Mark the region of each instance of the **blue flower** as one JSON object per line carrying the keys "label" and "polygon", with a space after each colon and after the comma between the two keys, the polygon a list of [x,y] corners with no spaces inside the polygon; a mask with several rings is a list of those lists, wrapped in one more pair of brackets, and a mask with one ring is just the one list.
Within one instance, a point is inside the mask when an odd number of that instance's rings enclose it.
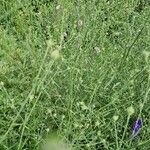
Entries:
{"label": "blue flower", "polygon": [[138,118],[134,125],[133,131],[132,134],[132,138],[134,138],[140,131],[142,127],[143,123],[141,118]]}

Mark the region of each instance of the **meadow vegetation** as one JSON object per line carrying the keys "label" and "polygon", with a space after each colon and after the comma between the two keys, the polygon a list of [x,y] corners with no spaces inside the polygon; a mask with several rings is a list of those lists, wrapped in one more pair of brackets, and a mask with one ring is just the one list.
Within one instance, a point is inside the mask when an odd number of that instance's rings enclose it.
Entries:
{"label": "meadow vegetation", "polygon": [[[150,2],[147,0],[77,0],[72,1],[68,0],[11,0],[1,0],[0,5],[0,150],[28,150],[41,149],[41,145],[54,133],[60,138],[71,145],[71,149],[80,150],[126,150],[130,149],[134,150],[146,150],[150,149],[150,66]],[[137,136],[131,140],[133,126],[138,117],[142,118],[143,124],[141,130]]]}

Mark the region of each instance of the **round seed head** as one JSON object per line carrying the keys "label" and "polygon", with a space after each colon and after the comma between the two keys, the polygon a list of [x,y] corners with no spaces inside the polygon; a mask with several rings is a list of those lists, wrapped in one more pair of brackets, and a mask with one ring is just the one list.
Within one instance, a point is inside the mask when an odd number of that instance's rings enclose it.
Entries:
{"label": "round seed head", "polygon": [[115,116],[117,115],[113,116],[113,120],[116,122],[118,120],[119,116]]}
{"label": "round seed head", "polygon": [[134,110],[133,106],[131,106],[127,108],[128,115],[131,116],[133,113],[134,115],[135,110]]}
{"label": "round seed head", "polygon": [[54,60],[56,60],[60,58],[60,55],[59,50],[54,50],[51,54],[51,58]]}

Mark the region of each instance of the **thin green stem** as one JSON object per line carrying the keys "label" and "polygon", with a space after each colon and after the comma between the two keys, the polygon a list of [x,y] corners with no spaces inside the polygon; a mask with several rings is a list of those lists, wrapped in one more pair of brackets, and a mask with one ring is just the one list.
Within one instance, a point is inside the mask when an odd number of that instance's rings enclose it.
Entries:
{"label": "thin green stem", "polygon": [[118,136],[117,130],[116,121],[114,122],[115,132],[116,144],[116,150],[120,150],[119,149]]}
{"label": "thin green stem", "polygon": [[119,149],[121,150],[121,149],[123,142],[127,129],[130,118],[130,115],[128,115],[127,121],[125,127],[121,141]]}

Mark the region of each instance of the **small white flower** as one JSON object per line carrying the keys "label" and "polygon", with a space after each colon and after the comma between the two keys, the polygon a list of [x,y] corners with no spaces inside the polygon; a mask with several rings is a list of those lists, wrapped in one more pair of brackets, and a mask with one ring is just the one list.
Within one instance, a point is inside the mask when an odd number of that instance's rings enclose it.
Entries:
{"label": "small white flower", "polygon": [[96,53],[100,53],[101,51],[102,50],[98,47],[95,47],[94,49]]}
{"label": "small white flower", "polygon": [[29,97],[29,98],[31,102],[34,98],[34,95],[32,93]]}
{"label": "small white flower", "polygon": [[64,32],[63,36],[65,37],[63,38],[67,38],[68,35],[67,32]]}
{"label": "small white flower", "polygon": [[78,24],[77,22],[79,28],[80,27],[83,25],[83,21],[82,20],[78,20]]}

